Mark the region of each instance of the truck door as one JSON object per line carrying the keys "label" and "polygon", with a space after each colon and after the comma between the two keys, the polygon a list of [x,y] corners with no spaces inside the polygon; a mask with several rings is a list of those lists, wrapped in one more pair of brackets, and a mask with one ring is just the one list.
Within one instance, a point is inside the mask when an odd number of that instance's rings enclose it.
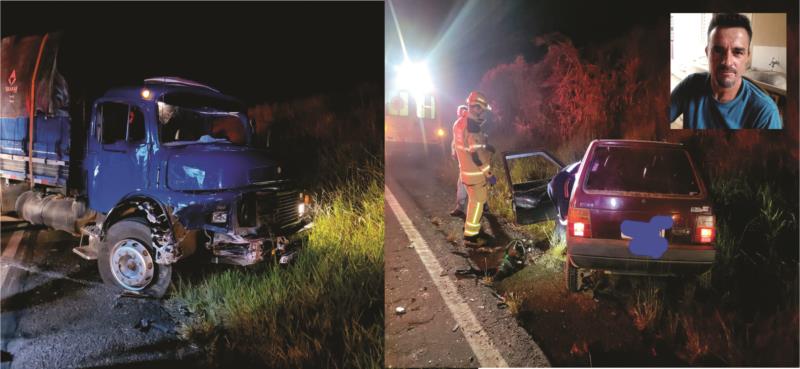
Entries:
{"label": "truck door", "polygon": [[86,167],[88,200],[91,208],[106,213],[111,210],[123,196],[132,192],[143,190],[148,187],[147,170],[150,154],[145,132],[145,117],[141,109],[135,105],[116,102],[102,102],[97,104],[87,150]]}
{"label": "truck door", "polygon": [[550,154],[545,151],[534,151],[521,153],[503,153],[504,163],[512,197],[512,208],[514,212],[516,223],[522,225],[531,224],[556,218],[556,209],[553,201],[548,194],[547,187],[553,177],[563,168],[563,164]]}

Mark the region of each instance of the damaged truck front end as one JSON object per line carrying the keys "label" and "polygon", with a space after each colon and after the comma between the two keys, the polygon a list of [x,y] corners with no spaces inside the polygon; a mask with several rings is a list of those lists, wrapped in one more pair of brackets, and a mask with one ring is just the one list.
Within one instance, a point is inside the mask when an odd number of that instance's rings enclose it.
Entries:
{"label": "damaged truck front end", "polygon": [[[90,237],[88,245],[78,247],[75,252],[87,258],[97,259],[103,280],[122,289],[162,297],[169,285],[172,264],[195,254],[212,262],[245,266],[271,259],[284,264],[293,260],[301,233],[312,226],[304,213],[304,197],[282,173],[282,169],[267,151],[252,146],[252,127],[238,101],[197,83],[173,78],[148,79],[143,87],[111,90],[96,103],[91,127],[86,160],[87,196],[90,207],[98,210],[98,222],[81,230]],[[113,127],[109,122],[120,117],[127,126]],[[113,142],[108,136],[117,136]]]}
{"label": "damaged truck front end", "polygon": [[201,246],[211,254],[211,262],[239,265],[251,265],[267,259],[272,258],[283,264],[290,262],[294,255],[300,234],[309,228],[310,224],[302,212],[305,207],[302,195],[292,188],[289,182],[277,181],[271,184],[239,191],[229,191],[210,194],[193,194],[187,196],[173,206],[174,217],[188,240],[183,243],[180,248],[189,250]]}

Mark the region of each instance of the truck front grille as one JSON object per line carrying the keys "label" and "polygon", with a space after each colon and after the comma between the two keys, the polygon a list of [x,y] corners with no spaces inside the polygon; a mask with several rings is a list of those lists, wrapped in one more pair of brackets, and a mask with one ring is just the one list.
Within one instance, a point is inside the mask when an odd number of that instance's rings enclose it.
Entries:
{"label": "truck front grille", "polygon": [[258,225],[266,225],[276,231],[289,226],[296,224],[299,219],[298,208],[298,195],[297,191],[291,190],[274,192],[269,191],[249,193],[242,196],[242,201],[239,208],[239,222],[240,226],[254,226],[257,218]]}

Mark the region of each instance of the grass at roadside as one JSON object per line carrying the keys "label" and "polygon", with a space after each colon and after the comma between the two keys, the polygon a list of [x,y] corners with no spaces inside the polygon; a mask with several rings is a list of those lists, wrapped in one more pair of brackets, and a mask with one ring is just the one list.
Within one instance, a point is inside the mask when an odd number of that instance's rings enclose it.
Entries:
{"label": "grass at roadside", "polygon": [[348,368],[377,368],[383,365],[383,244],[384,230],[383,207],[383,165],[373,164],[371,169],[352,175],[339,186],[323,193],[315,210],[315,226],[310,232],[294,264],[283,269],[271,263],[248,269],[239,268],[212,275],[198,283],[181,282],[169,303],[188,308],[192,316],[180,330],[181,335],[205,348],[211,366],[261,367],[265,365],[277,368],[325,367]]}

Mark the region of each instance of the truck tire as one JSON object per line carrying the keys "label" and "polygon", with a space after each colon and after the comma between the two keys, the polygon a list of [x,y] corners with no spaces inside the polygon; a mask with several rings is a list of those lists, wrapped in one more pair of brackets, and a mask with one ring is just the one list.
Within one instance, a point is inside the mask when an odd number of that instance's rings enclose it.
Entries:
{"label": "truck tire", "polygon": [[98,253],[98,265],[101,277],[106,284],[121,289],[160,298],[165,294],[170,284],[172,265],[155,264],[155,251],[151,245],[152,239],[150,230],[143,220],[133,219],[126,219],[115,223],[108,231]]}
{"label": "truck tire", "polygon": [[579,292],[578,279],[578,268],[573,265],[570,258],[568,253],[565,264],[566,283],[567,291],[570,293]]}

